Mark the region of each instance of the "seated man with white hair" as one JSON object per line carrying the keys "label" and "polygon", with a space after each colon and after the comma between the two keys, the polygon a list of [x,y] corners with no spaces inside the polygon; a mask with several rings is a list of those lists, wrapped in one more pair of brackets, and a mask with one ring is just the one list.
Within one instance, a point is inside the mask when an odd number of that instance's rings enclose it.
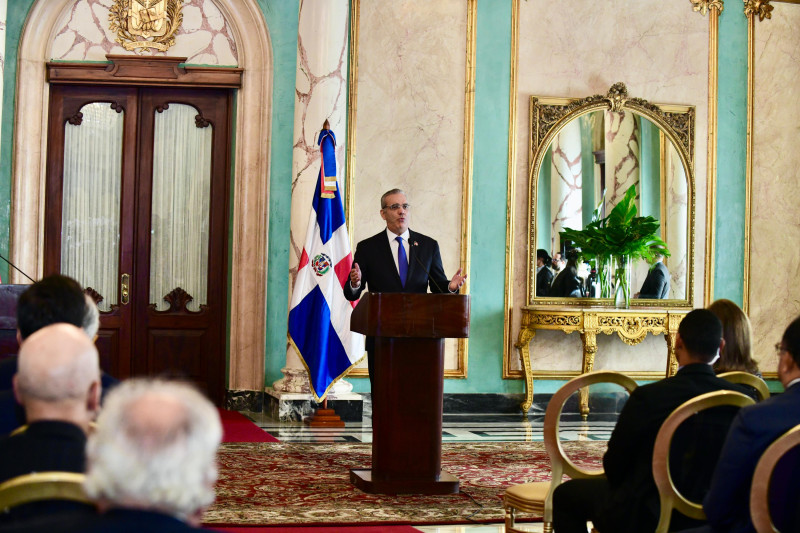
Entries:
{"label": "seated man with white hair", "polygon": [[88,495],[97,502],[101,514],[88,518],[82,518],[58,525],[49,531],[116,532],[167,531],[171,532],[194,531],[199,526],[202,513],[215,499],[214,485],[217,478],[216,453],[222,438],[222,428],[218,412],[211,402],[193,387],[183,383],[144,379],[132,379],[122,383],[109,393],[87,447],[87,477],[85,488]]}
{"label": "seated man with white hair", "polygon": [[0,439],[0,481],[37,471],[61,471],[84,472],[84,451],[88,429],[99,409],[101,389],[98,352],[91,340],[78,328],[70,324],[60,323],[44,327],[29,337],[19,351],[17,372],[13,379],[14,394],[25,411],[28,426],[23,432]]}

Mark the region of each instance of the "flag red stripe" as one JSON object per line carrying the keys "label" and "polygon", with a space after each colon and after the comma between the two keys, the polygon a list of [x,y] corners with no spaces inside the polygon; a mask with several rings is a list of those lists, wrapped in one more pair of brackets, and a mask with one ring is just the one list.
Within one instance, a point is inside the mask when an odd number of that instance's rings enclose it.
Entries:
{"label": "flag red stripe", "polygon": [[307,253],[305,249],[303,249],[302,253],[298,267],[298,270],[302,269],[309,262],[309,258]]}
{"label": "flag red stripe", "polygon": [[[348,253],[348,255],[340,260],[334,267],[335,274],[342,288],[346,282],[347,283],[349,279],[349,273],[352,267],[352,253]],[[357,301],[352,301],[354,302],[350,302],[352,307],[356,307]]]}

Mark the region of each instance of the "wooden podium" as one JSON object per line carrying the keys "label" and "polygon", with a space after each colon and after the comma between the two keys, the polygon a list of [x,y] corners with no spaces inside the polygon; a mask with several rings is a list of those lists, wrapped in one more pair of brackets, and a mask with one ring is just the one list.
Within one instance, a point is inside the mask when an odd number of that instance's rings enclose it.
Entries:
{"label": "wooden podium", "polygon": [[419,494],[450,494],[459,492],[459,483],[457,478],[441,470],[444,352],[444,338],[463,338],[469,336],[470,296],[447,294],[368,293],[361,298],[351,317],[351,330],[375,337],[372,401],[373,415],[372,469],[352,469],[350,475],[351,482],[364,492],[392,494],[410,493]]}

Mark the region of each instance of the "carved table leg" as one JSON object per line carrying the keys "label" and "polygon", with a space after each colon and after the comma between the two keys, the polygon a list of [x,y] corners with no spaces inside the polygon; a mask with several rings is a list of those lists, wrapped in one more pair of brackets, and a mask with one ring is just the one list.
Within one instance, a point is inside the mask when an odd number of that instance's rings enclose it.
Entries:
{"label": "carved table leg", "polygon": [[670,332],[665,333],[665,339],[667,344],[668,352],[666,371],[666,377],[674,376],[678,368],[678,363],[675,354],[675,344],[676,332]]}
{"label": "carved table leg", "polygon": [[[596,331],[585,331],[581,336],[583,348],[582,374],[592,372],[596,353],[597,352]],[[589,412],[588,398],[589,394],[589,387],[580,389],[580,412],[583,420],[587,420]]]}
{"label": "carved table leg", "polygon": [[515,346],[519,351],[524,371],[526,390],[526,396],[524,402],[520,405],[524,415],[532,407],[533,398],[533,378],[530,357],[529,343],[535,337],[535,330],[527,327],[523,327],[519,334],[518,340]]}

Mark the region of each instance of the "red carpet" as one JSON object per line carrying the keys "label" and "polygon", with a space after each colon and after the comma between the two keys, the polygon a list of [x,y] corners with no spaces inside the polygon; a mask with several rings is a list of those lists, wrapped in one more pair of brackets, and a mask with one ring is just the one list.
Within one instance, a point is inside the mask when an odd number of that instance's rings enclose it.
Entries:
{"label": "red carpet", "polygon": [[361,533],[415,533],[421,531],[413,527],[404,525],[395,526],[387,525],[380,526],[345,526],[323,527],[264,527],[260,526],[252,527],[233,527],[215,528],[214,531],[237,533],[338,533],[342,532]]}
{"label": "red carpet", "polygon": [[[340,529],[371,526],[377,528],[402,525],[490,523],[503,521],[502,495],[509,485],[534,481],[544,481],[550,478],[549,460],[542,442],[483,442],[479,443],[444,443],[442,447],[442,468],[460,479],[462,493],[451,495],[401,495],[369,494],[359,491],[349,480],[349,469],[370,467],[371,463],[371,445],[359,443],[304,444],[286,443],[230,443],[222,445],[219,455],[220,472],[216,488],[216,501],[203,517],[204,525],[211,529],[238,528],[249,526],[296,528],[316,526]],[[600,465],[607,442],[595,441],[570,441],[563,443],[566,451],[579,466],[592,469]],[[523,519],[541,520],[537,515],[527,514]],[[306,529],[311,532],[325,529]]]}
{"label": "red carpet", "polygon": [[257,426],[250,420],[239,412],[219,409],[219,413],[221,418],[223,429],[223,443],[244,442],[280,442],[275,438]]}

